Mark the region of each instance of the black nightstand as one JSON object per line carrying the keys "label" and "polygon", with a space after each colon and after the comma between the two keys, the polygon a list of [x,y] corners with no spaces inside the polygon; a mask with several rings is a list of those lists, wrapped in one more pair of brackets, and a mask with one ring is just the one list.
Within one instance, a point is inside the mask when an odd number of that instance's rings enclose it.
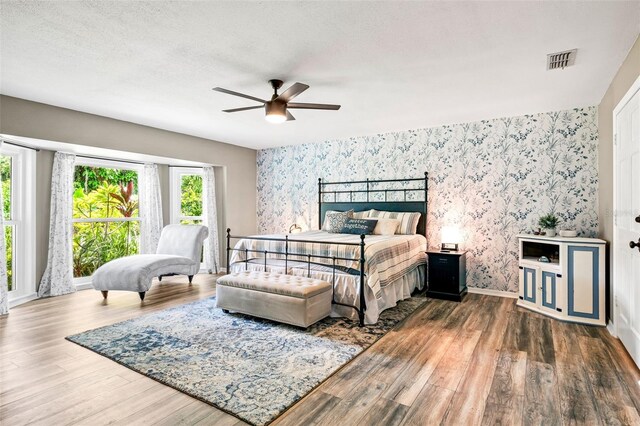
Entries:
{"label": "black nightstand", "polygon": [[466,251],[453,251],[449,252],[435,251],[427,251],[428,259],[428,289],[426,293],[427,297],[457,301],[461,301],[467,293],[466,278]]}

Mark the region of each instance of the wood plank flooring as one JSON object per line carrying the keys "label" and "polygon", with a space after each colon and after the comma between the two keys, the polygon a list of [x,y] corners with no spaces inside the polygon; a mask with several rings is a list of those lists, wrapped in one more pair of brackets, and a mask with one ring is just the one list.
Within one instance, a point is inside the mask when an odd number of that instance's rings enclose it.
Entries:
{"label": "wood plank flooring", "polygon": [[[604,329],[558,322],[516,307],[515,300],[470,294],[463,303],[431,300],[403,323],[305,397],[275,421],[273,425],[514,425],[609,424],[640,425],[640,373],[620,343]],[[130,425],[154,424],[167,425],[242,425],[238,419],[65,340],[65,336],[214,295],[216,277],[201,275],[188,287],[183,277],[166,277],[161,284],[155,283],[142,305],[136,293],[110,292],[108,302],[103,302],[99,292],[83,291],[70,295],[35,301],[14,309],[0,323],[0,425],[98,425],[107,424]]]}

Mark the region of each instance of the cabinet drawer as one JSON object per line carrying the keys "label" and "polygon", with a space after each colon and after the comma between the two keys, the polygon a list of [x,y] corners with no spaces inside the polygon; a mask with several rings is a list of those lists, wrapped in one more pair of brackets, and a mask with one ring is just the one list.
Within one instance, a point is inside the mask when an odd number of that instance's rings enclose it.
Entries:
{"label": "cabinet drawer", "polygon": [[429,257],[429,262],[433,262],[434,266],[439,265],[453,265],[457,267],[458,263],[458,259],[452,256],[444,255],[430,254]]}

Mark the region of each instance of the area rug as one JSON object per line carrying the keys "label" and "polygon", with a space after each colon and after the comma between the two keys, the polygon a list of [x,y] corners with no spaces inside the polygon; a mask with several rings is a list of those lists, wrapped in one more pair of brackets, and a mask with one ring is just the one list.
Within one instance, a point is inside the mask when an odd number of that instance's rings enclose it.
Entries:
{"label": "area rug", "polygon": [[238,314],[226,314],[215,306],[215,298],[206,299],[67,337],[67,339],[113,360],[127,367],[212,405],[254,425],[266,425],[398,324],[426,301],[425,297],[413,297],[382,313],[377,324],[360,328],[356,322],[344,319],[326,318],[306,330]]}

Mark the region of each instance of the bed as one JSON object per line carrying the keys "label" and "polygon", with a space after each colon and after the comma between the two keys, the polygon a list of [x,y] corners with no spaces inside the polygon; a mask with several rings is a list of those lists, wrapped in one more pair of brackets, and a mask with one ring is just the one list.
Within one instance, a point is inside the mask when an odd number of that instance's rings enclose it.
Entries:
{"label": "bed", "polygon": [[[249,270],[283,273],[320,279],[333,284],[332,315],[360,321],[360,325],[376,323],[381,312],[396,305],[399,300],[409,298],[414,291],[423,289],[426,281],[425,267],[426,263],[425,252],[427,245],[426,223],[427,203],[427,172],[423,178],[332,182],[318,181],[319,217],[319,229],[300,233],[247,236],[235,236],[227,229],[227,264],[230,272]],[[332,233],[322,230],[325,216],[330,211],[345,212],[351,210],[365,212],[421,213],[414,234],[404,235],[361,235]]]}

